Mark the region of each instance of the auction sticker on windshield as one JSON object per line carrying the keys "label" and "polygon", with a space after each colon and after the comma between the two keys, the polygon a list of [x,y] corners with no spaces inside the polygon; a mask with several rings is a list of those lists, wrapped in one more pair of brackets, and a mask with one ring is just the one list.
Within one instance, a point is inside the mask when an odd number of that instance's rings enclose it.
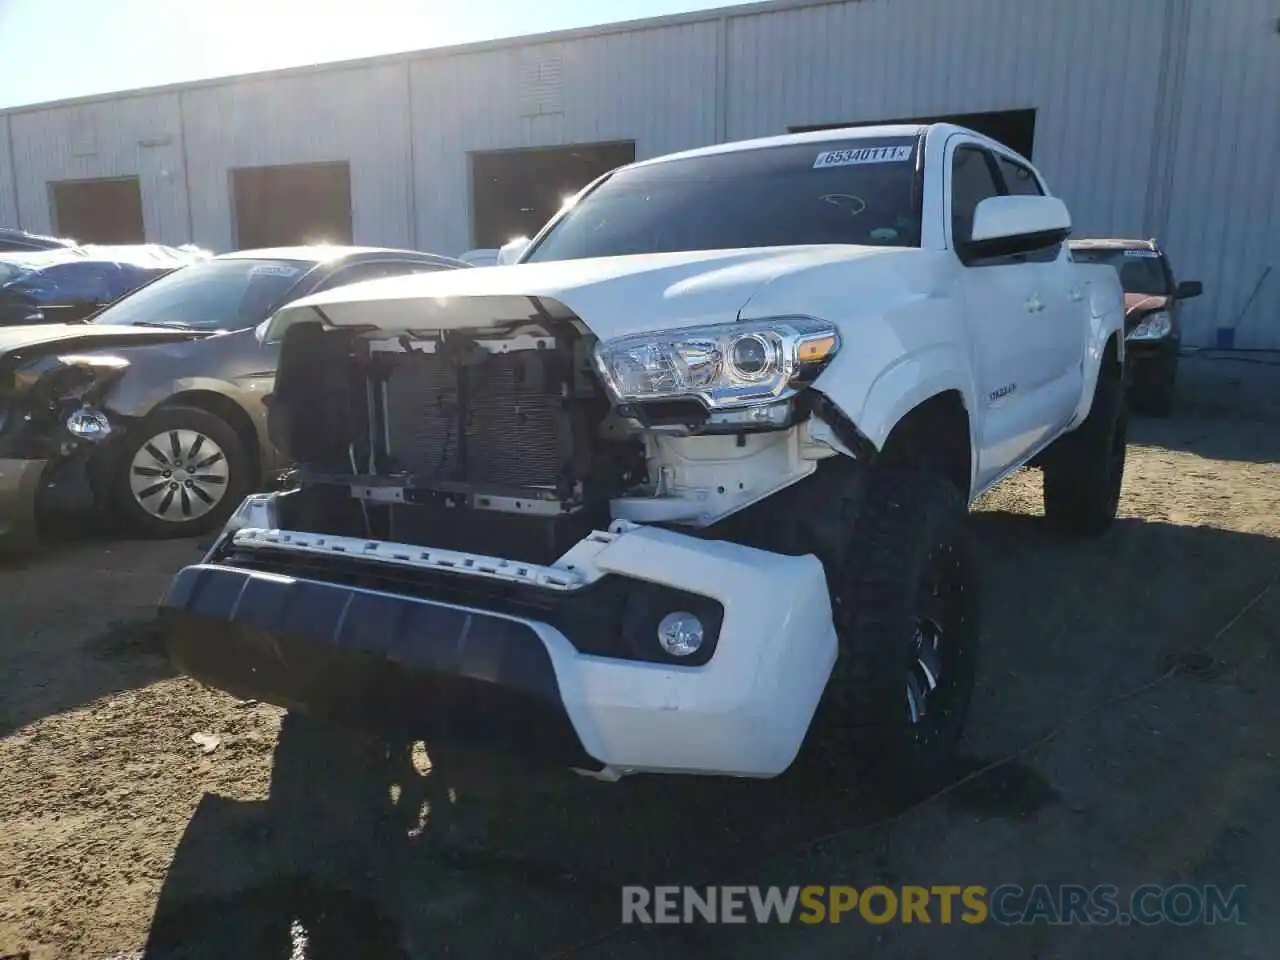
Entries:
{"label": "auction sticker on windshield", "polygon": [[298,268],[278,265],[257,265],[250,270],[250,276],[273,276],[290,277],[294,276],[300,272]]}
{"label": "auction sticker on windshield", "polygon": [[813,169],[829,167],[894,162],[905,162],[911,159],[913,148],[910,144],[893,146],[851,148],[825,151],[819,154],[814,163]]}

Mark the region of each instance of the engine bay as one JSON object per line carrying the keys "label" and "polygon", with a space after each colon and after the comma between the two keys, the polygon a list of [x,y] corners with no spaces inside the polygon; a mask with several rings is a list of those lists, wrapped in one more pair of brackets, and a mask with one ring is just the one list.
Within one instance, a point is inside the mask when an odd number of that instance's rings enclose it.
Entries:
{"label": "engine bay", "polygon": [[290,498],[290,528],[468,550],[532,562],[552,561],[589,532],[609,525],[609,500],[645,481],[644,446],[618,419],[589,362],[595,339],[565,321],[510,324],[500,329],[451,331],[425,336],[298,323],[286,332],[274,394],[268,403],[271,439],[296,465],[291,477],[302,495]]}

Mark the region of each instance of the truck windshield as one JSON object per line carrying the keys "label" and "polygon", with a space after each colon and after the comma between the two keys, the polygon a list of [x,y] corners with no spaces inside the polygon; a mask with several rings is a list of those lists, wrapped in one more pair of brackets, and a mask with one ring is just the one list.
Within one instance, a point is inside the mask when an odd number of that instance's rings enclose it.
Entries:
{"label": "truck windshield", "polygon": [[531,262],[653,253],[818,244],[851,244],[918,247],[921,229],[916,176],[917,139],[901,137],[817,142],[701,156],[623,169],[610,176],[565,213],[531,250],[524,261]]}
{"label": "truck windshield", "polygon": [[314,264],[302,261],[231,258],[210,260],[181,268],[140,289],[97,314],[91,322],[100,324],[152,326],[200,330],[236,330],[253,326],[262,321]]}
{"label": "truck windshield", "polygon": [[1164,296],[1171,294],[1170,280],[1159,252],[1147,249],[1099,248],[1073,248],[1071,252],[1074,262],[1106,264],[1116,268],[1124,292],[1151,296]]}

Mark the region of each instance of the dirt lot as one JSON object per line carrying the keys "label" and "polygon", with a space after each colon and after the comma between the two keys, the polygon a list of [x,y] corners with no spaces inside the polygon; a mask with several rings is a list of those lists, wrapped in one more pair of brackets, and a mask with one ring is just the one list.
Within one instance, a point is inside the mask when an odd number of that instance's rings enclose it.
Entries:
{"label": "dirt lot", "polygon": [[[32,957],[638,957],[846,957],[870,950],[903,957],[956,952],[994,957],[1271,956],[1280,930],[1280,767],[1279,588],[1265,592],[1280,573],[1280,367],[1202,358],[1187,362],[1178,417],[1167,422],[1135,421],[1120,524],[1102,541],[1079,544],[1054,540],[1039,525],[1039,474],[1022,475],[991,497],[973,521],[985,568],[986,646],[961,776],[1006,761],[938,796],[885,806],[862,791],[793,774],[765,784],[655,779],[600,785],[557,774],[524,774],[407,750],[389,758],[288,722],[272,707],[240,703],[171,674],[146,623],[172,569],[195,558],[195,545],[79,541],[0,577],[0,955],[29,949]],[[873,926],[858,920],[815,927],[618,928],[621,883],[680,884],[929,884],[1142,883],[1247,884],[1246,924],[1207,927]],[[219,738],[209,754],[191,739],[198,732]]]}

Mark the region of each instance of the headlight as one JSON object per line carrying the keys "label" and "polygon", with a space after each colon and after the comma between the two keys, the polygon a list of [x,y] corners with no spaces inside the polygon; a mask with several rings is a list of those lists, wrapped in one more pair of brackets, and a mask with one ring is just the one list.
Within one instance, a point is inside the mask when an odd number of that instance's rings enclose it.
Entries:
{"label": "headlight", "polygon": [[98,442],[110,436],[113,431],[112,425],[105,413],[90,406],[84,406],[71,413],[65,424],[68,432],[79,439],[94,442]]}
{"label": "headlight", "polygon": [[701,401],[709,411],[758,406],[789,398],[816,378],[839,349],[839,337],[834,325],[808,317],[784,317],[765,320],[740,322],[635,335],[597,344],[595,353],[596,365],[615,399],[622,404],[690,397]]}
{"label": "headlight", "polygon": [[1156,311],[1143,318],[1126,336],[1126,340],[1157,340],[1167,338],[1172,333],[1172,321],[1170,313],[1166,311]]}

